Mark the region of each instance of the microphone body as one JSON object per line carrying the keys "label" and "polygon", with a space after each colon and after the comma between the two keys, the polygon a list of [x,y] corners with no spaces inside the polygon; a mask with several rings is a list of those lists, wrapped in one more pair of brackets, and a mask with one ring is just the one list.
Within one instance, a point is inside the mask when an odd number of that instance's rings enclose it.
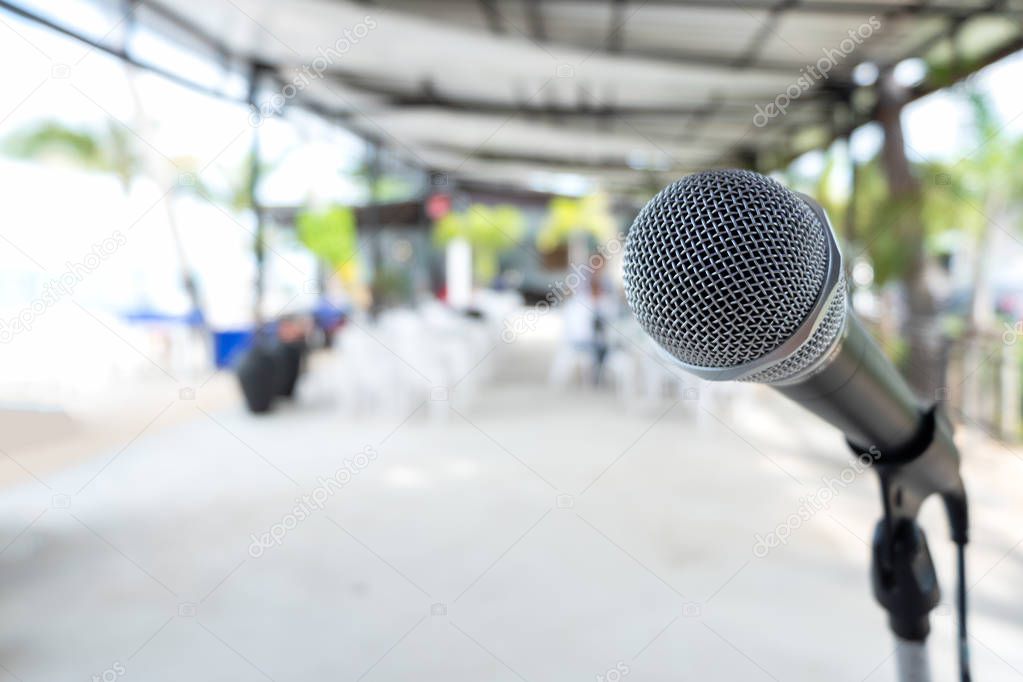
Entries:
{"label": "microphone body", "polygon": [[[627,300],[640,325],[684,369],[706,380],[765,383],[842,431],[855,453],[870,453],[885,479],[893,480],[886,472],[899,468],[898,483],[884,494],[895,515],[914,518],[924,498],[939,492],[949,506],[965,508],[965,494],[959,472],[959,457],[947,422],[934,406],[922,404],[850,309],[840,251],[826,213],[816,202],[750,170],[718,170],[690,175],[665,188],[640,211],[629,232],[625,250],[625,287]],[[954,523],[954,534],[965,535],[965,516]]]}
{"label": "microphone body", "polygon": [[943,499],[953,541],[958,544],[958,605],[961,680],[969,680],[966,627],[965,545],[968,539],[967,502],[951,427],[936,406],[923,406],[851,311],[838,246],[827,215],[817,203],[751,171],[723,170],[692,174],[665,188],[640,211],[628,234],[624,260],[625,296],[637,320],[647,333],[684,368],[702,378],[715,381],[739,380],[767,384],[842,431],[852,450],[878,472],[884,516],[875,528],[871,576],[875,598],[888,613],[890,627],[900,641],[923,642],[930,631],[928,614],[941,598],[924,536],[916,521],[924,500],[936,493]]}
{"label": "microphone body", "polygon": [[835,351],[828,357],[825,365],[812,374],[795,382],[774,386],[780,393],[839,429],[853,445],[864,450],[875,448],[884,457],[885,453],[899,450],[911,442],[919,429],[925,411],[911,390],[864,328],[856,316],[850,313],[847,317],[844,334],[839,338]]}

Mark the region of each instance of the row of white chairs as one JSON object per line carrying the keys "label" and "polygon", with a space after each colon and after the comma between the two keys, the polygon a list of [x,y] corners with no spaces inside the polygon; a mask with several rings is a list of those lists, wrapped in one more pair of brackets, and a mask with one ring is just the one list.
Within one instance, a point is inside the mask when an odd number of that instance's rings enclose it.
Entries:
{"label": "row of white chairs", "polygon": [[504,319],[521,303],[513,296],[495,294],[479,297],[475,305],[481,314],[473,318],[437,302],[426,302],[413,309],[386,310],[375,321],[363,316],[351,318],[345,325],[333,350],[307,378],[305,393],[329,398],[348,414],[406,416],[423,407],[433,418],[446,419],[452,409],[470,404],[480,386],[490,378],[503,345],[500,336]]}
{"label": "row of white chairs", "polygon": [[[631,317],[621,317],[610,323],[607,338],[608,348],[599,376],[600,388],[609,388],[614,391],[625,410],[632,412],[657,412],[672,402],[678,401],[682,408],[701,421],[731,414],[746,387],[730,382],[708,382],[684,371],[642,331]],[[552,360],[549,373],[549,383],[555,388],[595,386],[599,381],[596,355],[590,346],[566,341],[559,346]]]}

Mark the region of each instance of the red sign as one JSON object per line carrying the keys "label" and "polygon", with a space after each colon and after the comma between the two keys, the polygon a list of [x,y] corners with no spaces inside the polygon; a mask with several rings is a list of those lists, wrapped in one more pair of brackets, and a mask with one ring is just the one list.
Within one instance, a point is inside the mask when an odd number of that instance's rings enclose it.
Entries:
{"label": "red sign", "polygon": [[452,203],[451,196],[447,194],[434,194],[427,198],[425,205],[426,214],[432,220],[436,220],[442,217],[451,211],[452,207]]}

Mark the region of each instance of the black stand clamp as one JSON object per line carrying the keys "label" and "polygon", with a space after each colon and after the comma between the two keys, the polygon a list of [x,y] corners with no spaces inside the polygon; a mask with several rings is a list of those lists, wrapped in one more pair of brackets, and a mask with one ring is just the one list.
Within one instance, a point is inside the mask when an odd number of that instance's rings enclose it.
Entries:
{"label": "black stand clamp", "polygon": [[895,635],[903,640],[919,642],[925,641],[930,631],[929,613],[940,601],[940,592],[935,571],[924,534],[915,521],[901,520],[892,526],[883,518],[876,526],[874,534],[871,579],[874,597],[888,613],[890,628]]}
{"label": "black stand clamp", "polygon": [[[966,494],[959,472],[959,454],[952,438],[951,426],[935,406],[924,415],[920,428],[911,441],[895,452],[884,452],[849,443],[859,458],[871,457],[880,480],[884,515],[875,528],[871,572],[871,580],[875,599],[888,612],[891,631],[902,642],[924,644],[930,631],[929,613],[940,601],[940,590],[925,536],[916,521],[922,502],[932,494],[937,494],[942,498],[949,522],[951,537],[958,549],[958,584],[959,642],[961,681],[969,680],[966,634],[966,608],[964,550],[968,537],[968,526]],[[902,671],[906,679],[921,679],[909,671]]]}

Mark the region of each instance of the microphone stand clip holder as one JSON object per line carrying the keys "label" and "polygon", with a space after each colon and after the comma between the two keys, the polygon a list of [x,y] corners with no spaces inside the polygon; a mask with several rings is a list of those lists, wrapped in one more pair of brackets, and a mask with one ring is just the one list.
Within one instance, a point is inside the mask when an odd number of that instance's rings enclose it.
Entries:
{"label": "microphone stand clip holder", "polygon": [[965,587],[963,549],[968,539],[968,519],[965,489],[959,471],[960,457],[952,436],[952,428],[936,404],[924,413],[920,428],[910,441],[895,451],[881,452],[875,447],[868,448],[849,442],[853,452],[859,456],[871,455],[879,478],[884,514],[875,527],[872,550],[871,579],[874,597],[888,613],[891,631],[901,640],[923,644],[930,632],[929,613],[940,601],[940,590],[924,532],[917,523],[920,506],[930,495],[937,494],[942,498],[948,519],[951,537],[959,549],[959,578],[960,644],[963,679],[967,679],[965,644]]}
{"label": "microphone stand clip holder", "polygon": [[874,530],[871,580],[874,598],[888,612],[890,629],[900,639],[913,642],[924,642],[930,632],[929,613],[940,601],[940,593],[937,578],[924,533],[914,520],[901,519],[891,526],[888,519],[881,519]]}

